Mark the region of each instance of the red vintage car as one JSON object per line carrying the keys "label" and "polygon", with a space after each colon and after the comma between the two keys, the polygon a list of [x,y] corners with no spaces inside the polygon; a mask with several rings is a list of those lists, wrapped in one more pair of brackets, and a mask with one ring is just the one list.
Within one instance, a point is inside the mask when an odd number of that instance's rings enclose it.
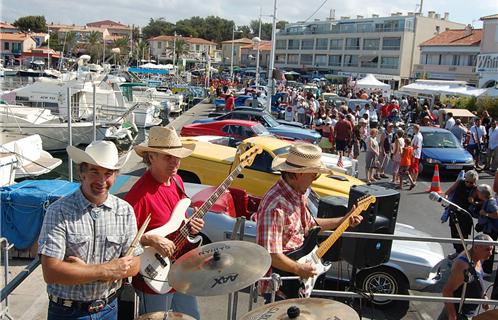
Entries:
{"label": "red vintage car", "polygon": [[262,135],[272,135],[261,123],[252,121],[242,120],[222,120],[220,121],[215,121],[207,123],[197,123],[183,126],[180,135],[185,137],[190,136],[210,135],[219,136],[226,136],[232,138],[237,141],[241,141],[247,138]]}

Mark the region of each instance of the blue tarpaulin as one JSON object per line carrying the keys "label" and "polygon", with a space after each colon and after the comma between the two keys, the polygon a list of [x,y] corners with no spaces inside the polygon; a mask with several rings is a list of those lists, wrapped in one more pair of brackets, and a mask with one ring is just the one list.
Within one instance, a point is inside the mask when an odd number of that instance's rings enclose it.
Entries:
{"label": "blue tarpaulin", "polygon": [[74,192],[79,188],[79,183],[70,182],[65,180],[25,180],[12,186],[0,188],[0,205],[1,210],[0,215],[0,235],[7,238],[9,243],[13,244],[18,249],[25,249],[30,247],[37,239],[42,225],[45,212],[49,205],[58,199]]}
{"label": "blue tarpaulin", "polygon": [[169,70],[163,69],[153,69],[145,68],[132,67],[128,68],[129,73],[130,72],[137,73],[147,73],[164,74],[169,74]]}

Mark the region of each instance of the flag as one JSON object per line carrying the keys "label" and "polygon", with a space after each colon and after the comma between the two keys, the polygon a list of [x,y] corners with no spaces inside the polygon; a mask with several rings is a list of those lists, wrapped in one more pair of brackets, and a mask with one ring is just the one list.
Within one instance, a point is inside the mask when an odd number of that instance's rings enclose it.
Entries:
{"label": "flag", "polygon": [[337,167],[343,168],[344,166],[342,159],[342,155],[340,155],[338,160],[337,163]]}
{"label": "flag", "polygon": [[16,92],[14,91],[9,91],[11,92],[4,93],[4,94],[0,96],[0,100],[1,99],[5,101],[10,104],[16,104]]}

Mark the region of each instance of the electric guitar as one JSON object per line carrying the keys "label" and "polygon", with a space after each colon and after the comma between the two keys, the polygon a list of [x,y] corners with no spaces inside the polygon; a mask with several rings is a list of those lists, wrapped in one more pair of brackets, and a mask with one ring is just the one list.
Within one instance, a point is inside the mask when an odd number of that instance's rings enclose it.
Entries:
{"label": "electric guitar", "polygon": [[[357,201],[356,208],[348,213],[344,220],[330,236],[319,245],[317,245],[317,238],[321,228],[315,227],[311,229],[302,246],[294,251],[286,254],[291,259],[303,264],[308,263],[312,264],[315,268],[317,275],[306,279],[292,280],[285,280],[280,288],[287,298],[309,298],[318,277],[329,270],[332,264],[323,262],[322,258],[350,225],[350,216],[359,216],[362,212],[367,210],[370,205],[376,202],[375,196],[364,196]],[[277,273],[281,276],[295,276],[295,275],[275,268],[273,272]]]}
{"label": "electric guitar", "polygon": [[175,207],[168,222],[161,227],[145,232],[149,235],[159,235],[167,238],[174,242],[176,246],[176,250],[173,256],[169,257],[165,257],[159,254],[157,250],[152,247],[145,247],[141,259],[140,273],[146,283],[151,289],[159,294],[163,294],[169,292],[172,288],[169,284],[167,279],[171,264],[182,255],[199,245],[202,238],[198,236],[192,239],[189,232],[189,221],[193,218],[203,218],[211,207],[226,190],[233,181],[241,172],[245,166],[251,165],[256,155],[262,152],[261,146],[254,146],[239,157],[239,164],[229,175],[215,191],[190,218],[185,218],[185,213],[191,203],[190,199],[186,198],[180,200]]}

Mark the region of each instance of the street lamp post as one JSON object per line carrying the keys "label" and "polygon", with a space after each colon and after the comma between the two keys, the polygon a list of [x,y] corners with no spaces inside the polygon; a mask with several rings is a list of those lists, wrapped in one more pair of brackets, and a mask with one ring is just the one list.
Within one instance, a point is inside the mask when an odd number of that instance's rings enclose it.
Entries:
{"label": "street lamp post", "polygon": [[176,31],[174,32],[173,47],[173,57],[172,61],[173,67],[175,66],[176,58]]}
{"label": "street lamp post", "polygon": [[234,61],[234,50],[235,32],[235,24],[233,25],[232,34],[231,50],[230,67],[230,78],[233,83],[234,78],[234,74],[233,70],[234,66],[233,59]]}
{"label": "street lamp post", "polygon": [[274,0],[273,20],[272,25],[271,49],[268,73],[269,96],[267,100],[267,104],[268,112],[271,112],[271,102],[274,89],[273,80],[274,58],[275,58],[276,30],[276,16],[277,4],[277,0]]}
{"label": "street lamp post", "polygon": [[260,37],[254,37],[253,39],[252,37],[253,45],[255,44],[257,48],[256,65],[256,71],[255,80],[256,90],[259,84],[259,72],[260,54],[260,44],[261,40]]}

